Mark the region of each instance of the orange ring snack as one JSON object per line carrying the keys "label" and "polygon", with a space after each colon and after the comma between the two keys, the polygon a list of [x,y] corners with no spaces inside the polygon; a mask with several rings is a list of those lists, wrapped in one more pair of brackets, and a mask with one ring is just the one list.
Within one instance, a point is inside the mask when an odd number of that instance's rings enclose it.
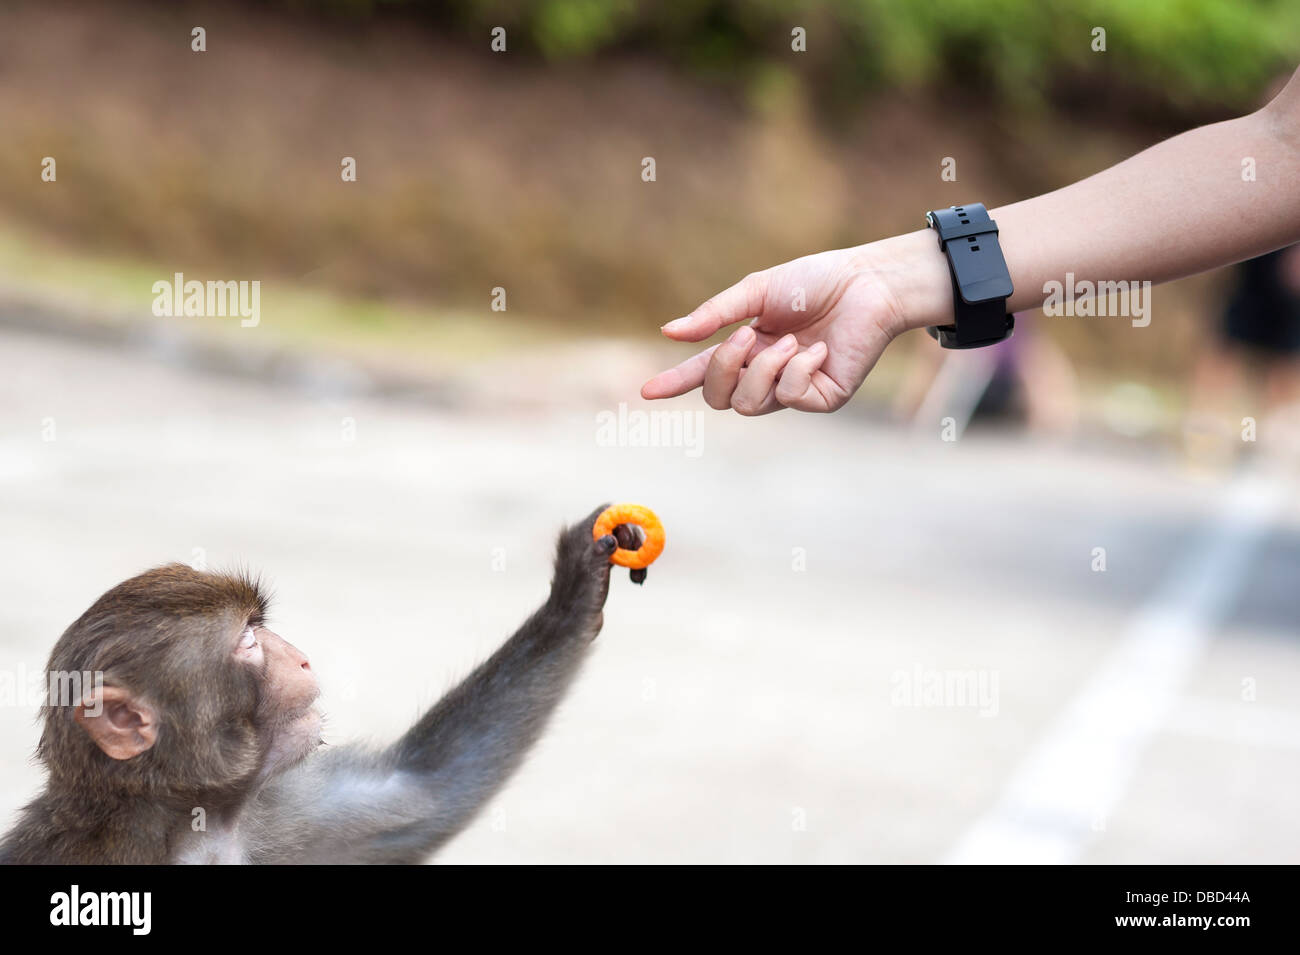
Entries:
{"label": "orange ring snack", "polygon": [[593,541],[613,533],[615,527],[622,524],[635,524],[645,532],[645,538],[638,550],[630,550],[619,547],[615,550],[610,559],[613,564],[633,569],[645,569],[661,555],[665,544],[665,531],[658,517],[648,507],[632,504],[618,504],[608,508],[600,514],[593,528]]}

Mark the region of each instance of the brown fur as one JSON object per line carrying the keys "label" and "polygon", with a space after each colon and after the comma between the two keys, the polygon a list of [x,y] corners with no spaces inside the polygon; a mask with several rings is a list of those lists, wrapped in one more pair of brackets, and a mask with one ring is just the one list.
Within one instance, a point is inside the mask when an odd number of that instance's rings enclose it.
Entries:
{"label": "brown fur", "polygon": [[162,716],[157,745],[134,759],[116,761],[104,753],[74,721],[74,708],[48,698],[43,710],[44,726],[37,753],[49,774],[46,792],[24,810],[23,819],[0,850],[0,860],[24,862],[166,861],[177,820],[188,821],[191,808],[201,806],[209,813],[234,809],[262,761],[263,746],[255,724],[260,688],[255,672],[245,672],[230,663],[231,642],[248,619],[265,617],[268,601],[258,582],[246,576],[202,572],[181,564],[170,564],[131,578],[108,591],[65,631],[49,656],[49,672],[103,672],[104,685],[125,687],[147,699]]}

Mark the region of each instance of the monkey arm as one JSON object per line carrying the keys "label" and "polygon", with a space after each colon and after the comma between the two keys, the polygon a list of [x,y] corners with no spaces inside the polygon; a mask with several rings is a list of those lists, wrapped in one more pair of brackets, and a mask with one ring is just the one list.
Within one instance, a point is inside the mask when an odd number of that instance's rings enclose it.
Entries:
{"label": "monkey arm", "polygon": [[[593,543],[591,529],[599,509],[584,522],[569,528],[560,536],[550,596],[510,640],[415,723],[395,744],[377,753],[354,747],[329,748],[283,774],[259,795],[249,816],[249,859],[254,862],[417,863],[462,829],[519,766],[575,675],[589,645],[600,630],[615,540],[609,536]],[[624,546],[636,546],[628,528],[615,531]]]}

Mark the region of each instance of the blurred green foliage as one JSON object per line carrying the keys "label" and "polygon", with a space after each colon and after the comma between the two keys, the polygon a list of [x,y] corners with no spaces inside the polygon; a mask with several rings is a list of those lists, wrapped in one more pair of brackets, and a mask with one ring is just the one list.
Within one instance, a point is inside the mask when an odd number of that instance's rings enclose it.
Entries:
{"label": "blurred green foliage", "polygon": [[[626,50],[661,57],[700,71],[742,77],[790,54],[791,29],[799,25],[807,31],[807,51],[799,66],[813,74],[815,91],[846,98],[872,87],[954,86],[981,89],[1017,104],[1037,101],[1063,78],[1087,89],[1089,78],[1109,90],[1141,89],[1182,107],[1220,106],[1238,109],[1251,105],[1271,77],[1300,61],[1300,0],[672,0],[331,0],[334,12],[363,18],[387,11],[411,14],[479,40],[494,26],[506,27],[512,49],[559,60]],[[1093,51],[1093,29],[1106,30],[1106,52]],[[298,9],[321,8],[297,2]]]}

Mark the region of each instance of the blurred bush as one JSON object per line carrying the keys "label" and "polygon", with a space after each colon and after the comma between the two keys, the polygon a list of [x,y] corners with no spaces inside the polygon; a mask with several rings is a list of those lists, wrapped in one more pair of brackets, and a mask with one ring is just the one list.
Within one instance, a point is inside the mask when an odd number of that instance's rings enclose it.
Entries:
{"label": "blurred bush", "polygon": [[[494,26],[506,27],[514,50],[523,48],[557,60],[625,50],[649,53],[701,72],[739,76],[789,52],[790,32],[795,25],[807,29],[807,56],[817,89],[830,98],[851,97],[870,87],[981,86],[1011,102],[1032,103],[1041,93],[1040,77],[1096,77],[1109,86],[1161,91],[1182,108],[1214,105],[1237,109],[1249,104],[1268,78],[1300,56],[1300,4],[1293,0],[854,0],[528,0],[331,0],[323,9],[358,19],[394,12],[412,15],[479,40]],[[1092,50],[1093,28],[1106,29],[1106,57]],[[294,10],[322,9],[321,5],[289,0]]]}

